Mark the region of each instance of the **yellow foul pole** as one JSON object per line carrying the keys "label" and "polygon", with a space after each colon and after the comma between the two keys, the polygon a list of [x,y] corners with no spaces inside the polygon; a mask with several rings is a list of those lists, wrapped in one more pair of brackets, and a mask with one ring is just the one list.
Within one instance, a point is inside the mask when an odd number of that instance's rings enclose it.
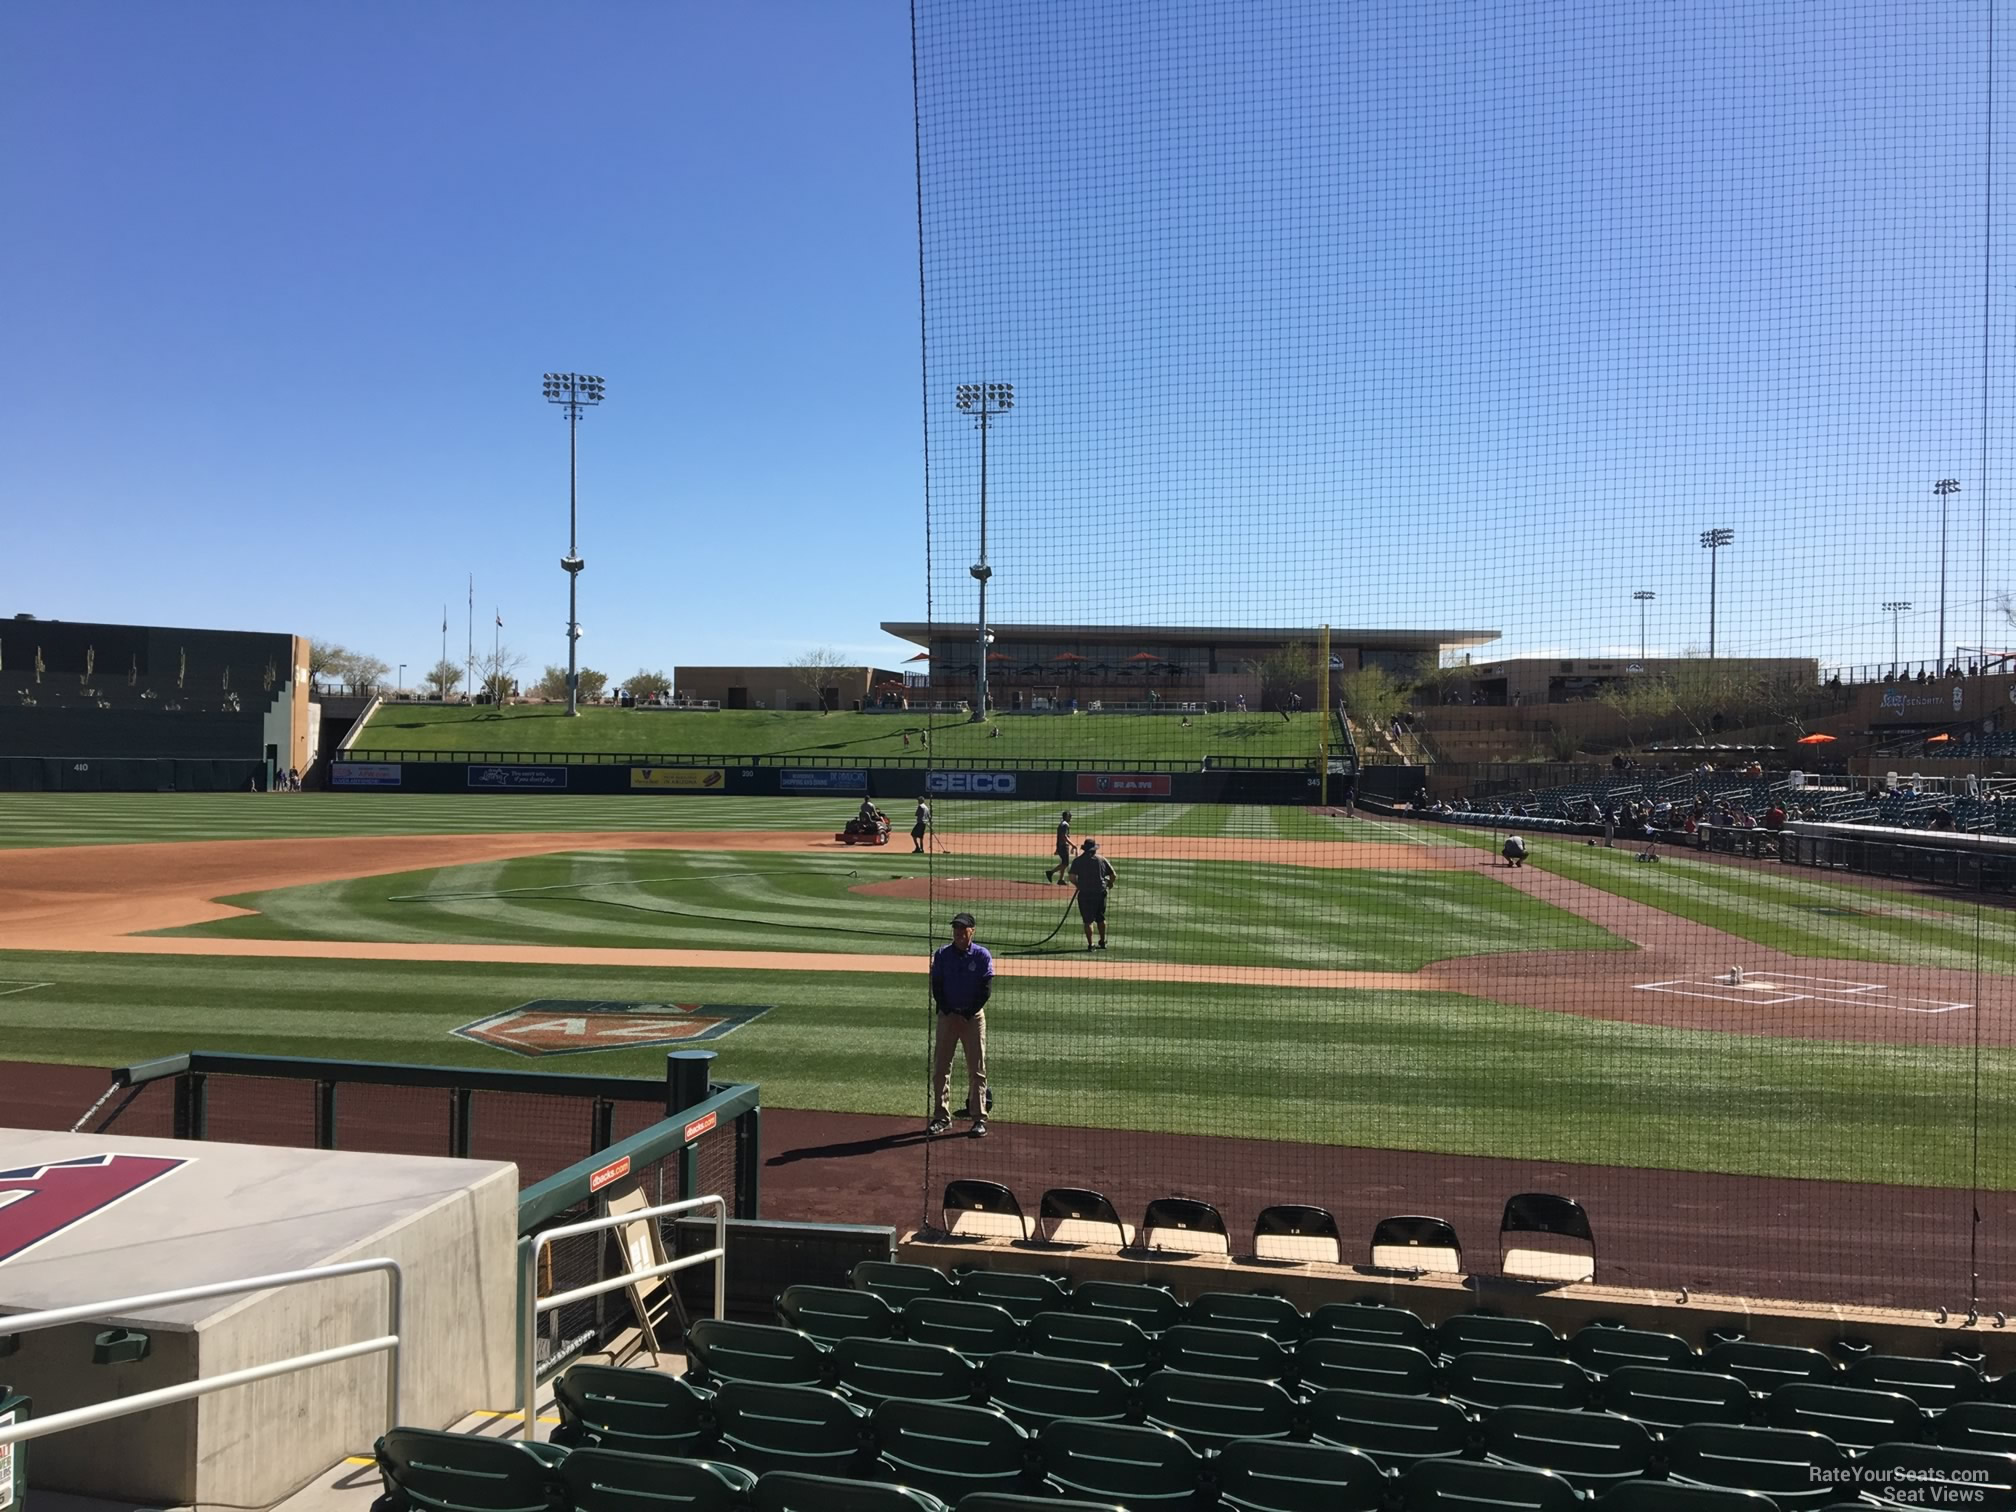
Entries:
{"label": "yellow foul pole", "polygon": [[1319,686],[1318,710],[1319,714],[1318,754],[1319,762],[1319,803],[1326,808],[1329,804],[1328,791],[1329,764],[1328,759],[1328,735],[1330,716],[1330,628],[1326,623],[1321,629],[1318,654]]}

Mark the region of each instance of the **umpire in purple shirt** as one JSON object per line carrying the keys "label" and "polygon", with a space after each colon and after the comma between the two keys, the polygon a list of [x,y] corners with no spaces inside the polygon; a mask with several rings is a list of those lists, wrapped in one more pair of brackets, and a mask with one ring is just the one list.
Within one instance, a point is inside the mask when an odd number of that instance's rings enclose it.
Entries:
{"label": "umpire in purple shirt", "polygon": [[990,996],[994,978],[992,954],[974,941],[975,921],[970,913],[960,912],[951,919],[952,941],[935,952],[930,965],[930,994],[937,1018],[933,1066],[933,1111],[925,1133],[939,1135],[950,1128],[949,1096],[954,1049],[964,1046],[969,1084],[968,1101],[960,1116],[971,1116],[973,1137],[986,1136],[986,1112],[992,1102],[986,1082],[984,1010]]}

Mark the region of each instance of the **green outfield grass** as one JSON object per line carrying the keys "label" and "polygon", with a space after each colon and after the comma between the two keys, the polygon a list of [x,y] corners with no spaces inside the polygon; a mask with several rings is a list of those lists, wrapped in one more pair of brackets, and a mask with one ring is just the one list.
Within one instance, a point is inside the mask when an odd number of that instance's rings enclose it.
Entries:
{"label": "green outfield grass", "polygon": [[[990,1052],[999,1121],[1231,1134],[1259,1139],[1780,1176],[1966,1186],[1968,1141],[1956,1134],[1955,1110],[1971,1071],[1967,1053],[1668,1031],[1428,993],[1310,992],[1087,980],[1013,982],[990,1010]],[[652,972],[323,961],[280,962],[14,954],[0,957],[0,1034],[10,1058],[116,1065],[196,1049],[659,1076],[664,1047],[529,1059],[452,1036],[455,1027],[535,999],[601,998],[770,1006],[770,1013],[716,1043],[718,1078],[762,1083],[765,1103],[918,1117],[928,1009],[917,980],[858,974]],[[1991,1188],[2016,1180],[2010,1121],[1987,1124],[1981,1178]],[[1984,1051],[1982,1074],[2000,1084],[2016,1066],[2013,1052]]]}
{"label": "green outfield grass", "polygon": [[[213,922],[169,933],[231,938],[416,941],[875,953],[919,951],[943,938],[942,919],[965,907],[985,921],[983,943],[1024,954],[1083,952],[1070,889],[1041,885],[1038,862],[1007,857],[930,858],[912,855],[902,851],[813,856],[752,852],[599,851],[563,853],[318,884],[228,898],[258,916]],[[1328,869],[1182,861],[1127,861],[1109,913],[1114,943],[1128,959],[1318,969],[1411,971],[1445,957],[1526,950],[1605,950],[1631,947],[1593,925],[1474,872]],[[930,899],[865,896],[851,890],[862,884],[930,877]],[[969,883],[1023,881],[1026,897],[1000,901]]]}
{"label": "green outfield grass", "polygon": [[[1193,715],[1187,728],[1178,715],[1001,715],[979,726],[960,715],[817,713],[742,710],[679,714],[590,707],[571,720],[559,706],[474,707],[394,705],[381,707],[352,744],[359,750],[384,750],[746,756],[751,755],[973,757],[998,761],[1080,759],[1200,762],[1206,754],[1316,758],[1325,725],[1316,713]],[[918,737],[928,729],[929,751]]]}

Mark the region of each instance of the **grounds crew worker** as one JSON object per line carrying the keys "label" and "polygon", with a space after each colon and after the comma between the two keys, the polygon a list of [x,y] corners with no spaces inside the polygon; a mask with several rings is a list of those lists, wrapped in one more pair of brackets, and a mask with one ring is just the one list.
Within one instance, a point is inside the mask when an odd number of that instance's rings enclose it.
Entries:
{"label": "grounds crew worker", "polygon": [[1078,859],[1070,865],[1069,874],[1078,887],[1077,901],[1084,927],[1087,951],[1093,949],[1093,926],[1097,925],[1099,935],[1097,949],[1107,949],[1106,922],[1107,893],[1117,881],[1115,871],[1100,853],[1096,839],[1086,839],[1083,844]]}
{"label": "grounds crew worker", "polygon": [[1068,885],[1067,871],[1072,861],[1071,823],[1072,815],[1069,809],[1062,811],[1056,830],[1054,853],[1056,858],[1055,866],[1046,870],[1046,880],[1054,878],[1059,885]]}
{"label": "grounds crew worker", "polygon": [[974,941],[975,919],[970,913],[960,912],[951,918],[952,942],[933,953],[929,974],[930,992],[936,1015],[932,1089],[933,1111],[925,1132],[930,1135],[942,1134],[950,1128],[949,1096],[954,1050],[964,1046],[969,1085],[968,1101],[960,1116],[971,1116],[973,1137],[984,1137],[987,1131],[986,1113],[992,1103],[986,1080],[984,1010],[990,996],[994,975],[991,953]]}
{"label": "grounds crew worker", "polygon": [[914,821],[910,833],[913,843],[913,853],[922,853],[925,849],[925,841],[931,826],[931,813],[928,803],[924,798],[919,798],[916,807]]}

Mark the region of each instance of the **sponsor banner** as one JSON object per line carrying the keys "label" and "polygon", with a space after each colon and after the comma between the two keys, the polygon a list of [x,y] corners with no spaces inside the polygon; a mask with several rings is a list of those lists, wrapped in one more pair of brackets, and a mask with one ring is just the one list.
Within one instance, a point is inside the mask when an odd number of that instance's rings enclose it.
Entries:
{"label": "sponsor banner", "polygon": [[592,1173],[589,1179],[589,1191],[594,1193],[629,1174],[631,1167],[630,1157],[624,1156]]}
{"label": "sponsor banner", "polygon": [[[1942,688],[1932,692],[1924,692],[1915,687],[1909,690],[1886,686],[1882,694],[1877,711],[1878,717],[1934,721],[1961,715],[1964,709],[1966,684],[1956,681],[1949,692]],[[2016,701],[2016,688],[2011,688],[2012,701]]]}
{"label": "sponsor banner", "polygon": [[477,789],[558,790],[568,788],[568,773],[566,767],[522,766],[472,766],[467,769],[467,786]]}
{"label": "sponsor banner", "polygon": [[857,794],[866,794],[868,786],[868,775],[864,769],[804,769],[784,768],[779,773],[780,790],[788,792],[811,792]]}
{"label": "sponsor banner", "polygon": [[928,793],[983,796],[1011,796],[1017,792],[1017,774],[1004,772],[948,772],[934,771],[927,774],[926,787]]}
{"label": "sponsor banner", "polygon": [[691,1143],[715,1128],[717,1123],[717,1115],[711,1112],[685,1125],[683,1132],[683,1142]]}
{"label": "sponsor banner", "polygon": [[1169,797],[1172,792],[1172,778],[1166,775],[1103,774],[1077,774],[1076,793],[1082,797]]}
{"label": "sponsor banner", "polygon": [[700,790],[725,791],[725,771],[720,768],[692,768],[634,767],[629,770],[631,789],[668,790]]}
{"label": "sponsor banner", "polygon": [[530,1057],[718,1040],[769,1011],[768,1006],[692,1004],[541,999],[455,1028],[454,1035]]}
{"label": "sponsor banner", "polygon": [[341,787],[399,787],[402,781],[402,767],[395,763],[333,762],[330,771],[330,785]]}

